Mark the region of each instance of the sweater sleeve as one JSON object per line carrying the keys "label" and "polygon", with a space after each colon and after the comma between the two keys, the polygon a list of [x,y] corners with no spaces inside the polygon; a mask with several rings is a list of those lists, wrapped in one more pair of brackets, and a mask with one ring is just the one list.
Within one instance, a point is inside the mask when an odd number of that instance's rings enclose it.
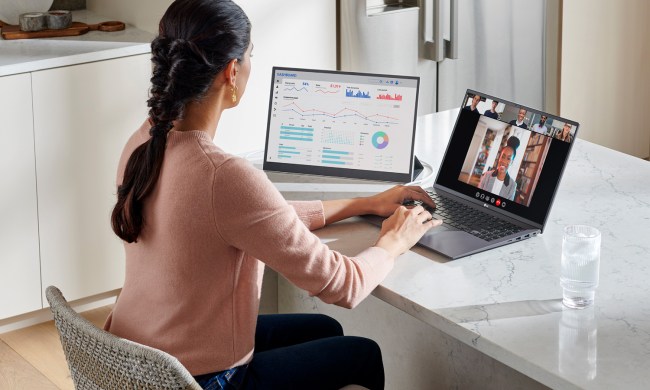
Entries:
{"label": "sweater sleeve", "polygon": [[[317,203],[290,205],[262,172],[243,159],[233,157],[218,168],[213,185],[213,201],[215,224],[223,239],[231,245],[260,260],[284,276],[298,287],[326,302],[349,308],[354,307],[372,292],[393,267],[394,261],[388,252],[378,247],[370,247],[352,258],[332,250],[310,231],[309,227],[317,226],[325,221],[304,223],[304,216],[316,216],[323,219],[322,203],[318,212],[314,215]],[[297,214],[303,213],[303,221]]]}
{"label": "sweater sleeve", "polygon": [[295,210],[300,220],[306,225],[309,230],[316,230],[325,226],[324,208],[321,201],[287,201]]}

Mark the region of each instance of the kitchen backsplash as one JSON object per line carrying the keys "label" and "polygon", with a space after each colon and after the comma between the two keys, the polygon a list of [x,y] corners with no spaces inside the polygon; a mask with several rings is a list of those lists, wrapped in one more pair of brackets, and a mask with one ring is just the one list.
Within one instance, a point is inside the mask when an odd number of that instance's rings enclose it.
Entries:
{"label": "kitchen backsplash", "polygon": [[77,10],[86,8],[86,0],[54,0],[52,5],[50,9],[55,10]]}

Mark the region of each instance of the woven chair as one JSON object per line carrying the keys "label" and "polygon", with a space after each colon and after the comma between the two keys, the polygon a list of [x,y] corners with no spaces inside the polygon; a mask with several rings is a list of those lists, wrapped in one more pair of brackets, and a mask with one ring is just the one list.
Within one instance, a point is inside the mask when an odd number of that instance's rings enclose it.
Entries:
{"label": "woven chair", "polygon": [[74,384],[76,389],[194,389],[199,390],[201,388],[186,368],[174,357],[162,351],[120,338],[95,326],[72,309],[59,290],[53,286],[46,288],[46,296],[51,308]]}

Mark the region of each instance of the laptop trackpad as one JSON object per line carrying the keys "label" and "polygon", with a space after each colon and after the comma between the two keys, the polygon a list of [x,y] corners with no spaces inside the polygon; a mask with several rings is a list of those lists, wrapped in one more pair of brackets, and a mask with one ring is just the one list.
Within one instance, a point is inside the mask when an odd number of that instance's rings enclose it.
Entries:
{"label": "laptop trackpad", "polygon": [[[481,239],[466,232],[457,229],[445,224],[444,224],[428,231],[417,243],[421,245],[454,259],[475,251],[481,248],[486,248],[486,241]],[[385,218],[372,215],[367,215],[362,217],[363,219],[379,227]]]}
{"label": "laptop trackpad", "polygon": [[468,233],[445,225],[443,225],[432,229],[421,238],[418,243],[424,246],[446,255],[452,258],[456,258],[460,256],[486,246],[486,242],[479,238]]}

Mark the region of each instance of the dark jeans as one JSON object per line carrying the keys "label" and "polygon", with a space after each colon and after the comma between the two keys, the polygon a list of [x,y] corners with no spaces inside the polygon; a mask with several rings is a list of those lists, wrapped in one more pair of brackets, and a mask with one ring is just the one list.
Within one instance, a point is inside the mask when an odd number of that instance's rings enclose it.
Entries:
{"label": "dark jeans", "polygon": [[295,389],[325,390],[339,389],[347,385],[356,384],[373,390],[384,388],[384,374],[381,353],[378,345],[373,341],[365,338],[343,335],[342,327],[337,321],[327,316],[318,314],[279,314],[275,315],[259,315],[255,340],[255,351],[252,361],[246,366],[242,366],[233,372],[225,372],[199,376],[197,379],[204,388],[225,389]]}

